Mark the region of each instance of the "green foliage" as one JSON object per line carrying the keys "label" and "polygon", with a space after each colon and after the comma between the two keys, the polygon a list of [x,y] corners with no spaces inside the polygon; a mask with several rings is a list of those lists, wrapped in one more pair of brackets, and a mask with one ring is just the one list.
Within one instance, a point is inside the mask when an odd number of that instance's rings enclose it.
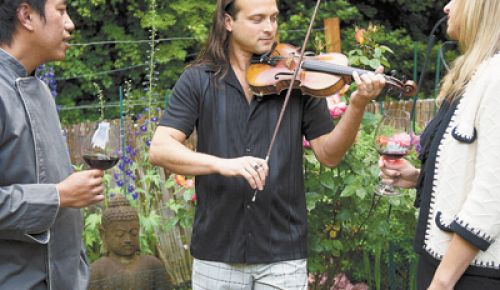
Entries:
{"label": "green foliage", "polygon": [[[315,6],[309,2],[306,7],[305,2],[295,1],[279,1],[279,6],[281,13],[279,25],[279,36],[281,41],[292,44],[296,46],[301,47],[307,29]],[[308,45],[308,49],[315,52],[324,51],[326,45],[325,40],[324,31],[318,28],[323,27],[322,19],[333,17],[338,17],[343,21],[353,21],[359,18],[359,11],[346,0],[336,0],[332,1],[323,1],[320,6],[314,25],[315,30],[313,30],[310,43]]]}
{"label": "green foliage", "polygon": [[414,39],[425,40],[429,31],[437,20],[444,15],[443,8],[447,1],[422,0],[418,1],[408,0],[380,0],[376,1],[372,0],[350,0],[349,2],[357,8],[365,21],[374,21],[384,25],[391,30],[401,28],[407,30]]}
{"label": "green foliage", "polygon": [[410,246],[415,224],[415,210],[412,205],[414,197],[414,191],[406,191],[402,196],[382,197],[374,195],[378,182],[378,154],[375,149],[373,143],[375,125],[380,116],[366,113],[356,142],[338,166],[333,169],[328,169],[319,164],[311,151],[306,152],[305,159],[306,173],[305,177],[309,215],[309,232],[310,254],[308,263],[310,272],[315,274],[326,273],[331,277],[343,271],[358,281],[365,281],[375,289],[388,289],[387,268],[389,254],[387,249],[390,243],[399,247],[392,254],[401,276],[397,282],[403,285],[410,275],[408,268],[415,258]]}
{"label": "green foliage", "polygon": [[[140,247],[143,254],[158,255],[159,240],[158,236],[173,229],[177,225],[190,234],[194,214],[193,205],[189,202],[194,194],[193,182],[187,182],[183,176],[183,182],[173,182],[173,175],[166,178],[163,174],[163,169],[153,166],[149,161],[149,148],[153,134],[159,119],[161,110],[155,106],[154,99],[158,94],[157,62],[156,34],[158,25],[165,25],[160,21],[155,21],[157,13],[156,0],[151,0],[148,13],[149,17],[150,33],[147,72],[143,85],[145,94],[143,98],[145,109],[140,113],[135,113],[131,105],[133,93],[131,81],[126,81],[124,91],[125,98],[123,112],[130,114],[122,119],[124,129],[128,133],[122,141],[124,150],[120,159],[119,165],[105,174],[106,194],[105,204],[85,210],[85,243],[91,262],[102,255],[103,242],[100,238],[99,232],[100,218],[110,196],[120,194],[125,195],[138,212],[140,224]],[[94,84],[99,97],[102,116],[104,100],[100,85]],[[165,214],[169,209],[173,214]],[[189,240],[184,241],[187,245]]]}
{"label": "green foliage", "polygon": [[349,65],[357,67],[367,67],[371,70],[375,70],[382,65],[386,68],[390,68],[390,65],[386,56],[387,53],[394,54],[394,52],[388,47],[384,45],[381,45],[377,42],[373,40],[372,34],[376,33],[380,29],[375,26],[371,26],[366,30],[362,29],[358,29],[356,33],[357,37],[356,41],[358,43],[356,48],[349,51],[348,55],[349,59]]}
{"label": "green foliage", "polygon": [[[332,286],[334,275],[343,272],[357,281],[366,283],[373,289],[402,289],[406,287],[410,277],[414,277],[414,254],[411,246],[411,242],[416,222],[415,214],[416,210],[413,206],[414,190],[402,190],[403,194],[398,196],[380,196],[373,193],[378,190],[379,178],[378,159],[379,155],[374,146],[375,127],[381,119],[380,115],[365,113],[356,141],[340,163],[333,169],[324,168],[316,159],[312,151],[308,150],[305,154],[305,171],[307,207],[309,211],[309,234],[310,256],[307,264],[311,274],[321,277],[331,277],[311,285],[312,289],[324,289]],[[359,67],[373,69],[382,64],[389,68],[389,59],[385,56],[393,53],[392,49],[379,43],[375,40],[380,28],[371,24],[366,30],[357,28],[356,40],[348,54],[350,62]],[[414,163],[417,157],[413,154],[407,157]],[[398,277],[386,274],[395,274],[392,269],[398,269]]]}
{"label": "green foliage", "polygon": [[94,261],[100,257],[102,252],[102,241],[100,235],[99,229],[101,222],[101,213],[92,212],[88,210],[84,210],[84,236],[83,238],[86,249],[87,255],[90,261]]}
{"label": "green foliage", "polygon": [[[57,102],[61,105],[84,105],[96,102],[96,93],[91,82],[98,82],[103,89],[108,102],[118,100],[118,87],[126,80],[131,80],[133,89],[131,95],[136,101],[144,103],[137,110],[147,107],[151,96],[154,103],[163,104],[165,96],[170,90],[186,63],[193,59],[201,48],[201,43],[207,36],[207,25],[214,7],[213,1],[182,0],[170,1],[158,1],[154,10],[148,9],[153,2],[119,0],[107,1],[97,1],[78,0],[71,3],[69,12],[77,28],[73,35],[72,43],[83,43],[116,40],[126,42],[113,44],[72,46],[68,51],[66,62],[56,63],[56,75],[62,79],[59,83],[60,93]],[[141,89],[149,74],[149,64],[144,61],[150,59],[151,52],[150,41],[135,43],[125,41],[147,40],[153,34],[157,41],[154,45],[155,59],[158,75],[154,76],[162,81],[157,83],[156,95],[149,96]],[[99,114],[94,110],[70,111],[62,111],[61,116],[63,123],[97,119]],[[106,111],[106,118],[115,118],[119,115],[117,109]],[[124,71],[106,72],[127,67],[133,67]],[[159,40],[168,38],[184,38],[171,40]],[[156,32],[152,34],[151,27],[155,27]]]}

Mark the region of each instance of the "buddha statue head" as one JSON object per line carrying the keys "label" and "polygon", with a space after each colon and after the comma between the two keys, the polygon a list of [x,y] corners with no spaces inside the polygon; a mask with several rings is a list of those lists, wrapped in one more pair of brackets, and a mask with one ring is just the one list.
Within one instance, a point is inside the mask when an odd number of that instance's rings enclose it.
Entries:
{"label": "buddha statue head", "polygon": [[121,260],[126,259],[133,259],[135,255],[139,252],[139,232],[140,228],[138,215],[135,209],[131,206],[126,198],[122,195],[117,195],[109,200],[108,208],[104,210],[102,217],[101,230],[101,235],[106,247],[106,254],[111,257],[117,258]]}

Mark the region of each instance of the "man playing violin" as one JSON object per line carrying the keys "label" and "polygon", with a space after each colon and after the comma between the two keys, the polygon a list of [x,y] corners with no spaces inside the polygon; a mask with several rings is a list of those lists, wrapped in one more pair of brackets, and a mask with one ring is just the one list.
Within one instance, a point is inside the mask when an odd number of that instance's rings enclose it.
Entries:
{"label": "man playing violin", "polygon": [[[261,55],[271,50],[276,39],[278,10],[276,0],[218,0],[207,45],[195,63],[187,68],[175,85],[169,106],[153,138],[150,151],[151,162],[178,174],[195,175],[198,202],[193,229],[191,252],[194,258],[192,282],[193,289],[307,289],[307,217],[303,170],[303,136],[308,139],[317,158],[324,165],[334,168],[354,141],[366,106],[384,88],[385,80],[380,74],[353,75],[358,88],[350,97],[350,105],[340,122],[334,127],[325,100],[311,97],[294,90],[283,119],[270,160],[264,158],[284,101],[284,94],[261,97],[254,96],[250,90],[245,77],[253,55]],[[197,152],[190,150],[183,143],[195,127],[197,131]],[[253,202],[254,190],[259,190],[258,198]]]}

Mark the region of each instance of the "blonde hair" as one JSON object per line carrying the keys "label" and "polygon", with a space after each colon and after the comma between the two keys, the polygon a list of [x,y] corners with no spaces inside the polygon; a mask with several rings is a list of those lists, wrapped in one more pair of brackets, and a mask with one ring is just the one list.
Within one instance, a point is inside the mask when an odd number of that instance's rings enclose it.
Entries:
{"label": "blonde hair", "polygon": [[500,0],[454,0],[455,26],[459,27],[458,40],[460,50],[462,55],[455,60],[449,72],[443,80],[439,96],[439,101],[446,99],[451,101],[461,96],[467,84],[474,74],[477,68],[481,63],[494,55],[500,48]]}

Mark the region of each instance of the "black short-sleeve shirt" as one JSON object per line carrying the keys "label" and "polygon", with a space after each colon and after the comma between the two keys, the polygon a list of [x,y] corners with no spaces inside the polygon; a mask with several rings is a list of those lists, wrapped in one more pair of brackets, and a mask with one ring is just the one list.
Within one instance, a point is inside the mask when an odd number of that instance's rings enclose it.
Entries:
{"label": "black short-sleeve shirt", "polygon": [[[303,156],[303,136],[310,140],[330,132],[334,126],[329,114],[326,101],[303,95],[294,90],[269,160],[269,173],[264,190],[258,194],[255,202],[251,201],[254,191],[243,177],[227,177],[215,174],[196,176],[196,192],[198,200],[192,234],[191,253],[197,259],[233,263],[264,263],[307,258],[307,217],[302,160]],[[214,76],[214,71],[209,65],[190,66],[181,76],[175,86],[167,109],[159,125],[176,128],[189,136],[195,127],[198,135],[196,151],[224,158],[234,158],[245,156],[265,157],[284,99],[285,94],[257,97],[249,104],[232,69],[218,82]]]}

